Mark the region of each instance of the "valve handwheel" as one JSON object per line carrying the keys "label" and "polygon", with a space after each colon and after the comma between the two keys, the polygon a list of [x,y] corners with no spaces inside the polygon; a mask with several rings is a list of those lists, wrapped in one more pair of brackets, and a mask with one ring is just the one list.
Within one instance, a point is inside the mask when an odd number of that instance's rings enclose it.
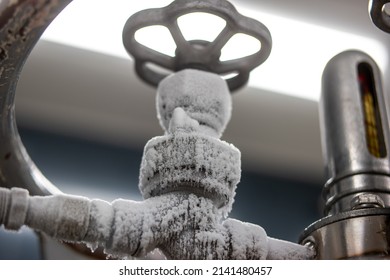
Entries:
{"label": "valve handwheel", "polygon": [[[123,32],[123,39],[124,45],[129,54],[134,57],[136,70],[139,77],[149,84],[156,86],[168,75],[149,65],[155,65],[164,69],[174,72],[189,68],[207,71],[222,75],[236,74],[235,76],[225,79],[231,91],[241,87],[249,80],[249,72],[264,62],[270,54],[272,42],[270,32],[262,23],[239,14],[232,4],[224,0],[177,0],[165,7],[140,11],[129,18],[125,25]],[[195,12],[202,12],[215,15],[225,20],[227,24],[214,41],[210,42],[201,40],[187,41],[182,34],[177,21],[180,16]],[[135,33],[142,28],[156,25],[165,26],[170,32],[176,45],[176,52],[174,57],[158,52],[139,43],[135,38]],[[241,58],[225,61],[220,61],[221,50],[233,35],[241,33],[254,37],[262,44],[260,50],[253,54]]]}

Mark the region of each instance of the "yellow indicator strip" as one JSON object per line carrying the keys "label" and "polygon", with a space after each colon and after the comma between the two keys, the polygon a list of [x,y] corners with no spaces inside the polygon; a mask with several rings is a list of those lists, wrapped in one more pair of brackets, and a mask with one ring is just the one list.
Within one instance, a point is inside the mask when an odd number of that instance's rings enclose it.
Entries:
{"label": "yellow indicator strip", "polygon": [[370,153],[376,157],[381,157],[380,153],[379,142],[378,132],[377,127],[375,115],[375,110],[373,97],[371,93],[366,91],[363,95],[364,112],[365,118],[366,137],[367,141],[368,148]]}
{"label": "yellow indicator strip", "polygon": [[386,156],[386,149],[383,138],[383,134],[381,126],[380,115],[378,110],[377,101],[375,93],[375,88],[372,75],[371,68],[368,64],[363,63],[358,66],[359,77],[358,75],[360,85],[363,107],[364,121],[366,136],[367,147],[370,153],[374,156],[378,158],[382,158]]}

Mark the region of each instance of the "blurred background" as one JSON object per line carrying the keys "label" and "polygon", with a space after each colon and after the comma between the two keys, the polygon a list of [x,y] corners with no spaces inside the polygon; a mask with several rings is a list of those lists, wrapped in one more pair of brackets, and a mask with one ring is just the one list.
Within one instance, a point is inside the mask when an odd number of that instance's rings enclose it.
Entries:
{"label": "blurred background", "polygon": [[[121,32],[124,24],[129,16],[142,9],[165,6],[172,1],[79,0],[71,3],[49,28],[31,54],[23,70],[17,90],[16,101],[17,120],[22,140],[31,156],[46,177],[65,193],[80,195],[112,201],[117,198],[141,200],[138,188],[138,176],[143,147],[150,138],[164,134],[156,119],[155,90],[137,78],[133,69],[133,62],[122,46]],[[242,153],[242,176],[230,217],[261,225],[270,236],[296,242],[303,229],[321,216],[321,191],[324,181],[318,114],[322,70],[329,59],[347,49],[364,50],[376,60],[385,77],[387,77],[389,61],[387,50],[390,46],[389,36],[375,27],[368,18],[368,0],[275,0],[237,0],[232,2],[240,13],[255,18],[267,26],[273,36],[273,48],[270,58],[253,72],[247,86],[233,94],[233,116],[222,139],[235,145]],[[85,258],[73,249],[38,235],[26,228],[17,233],[6,231],[0,227],[0,259]],[[188,34],[208,30],[199,22],[193,22]],[[157,47],[170,39],[156,36]],[[235,47],[230,55],[241,54],[241,47]],[[387,79],[383,79],[387,93]]]}

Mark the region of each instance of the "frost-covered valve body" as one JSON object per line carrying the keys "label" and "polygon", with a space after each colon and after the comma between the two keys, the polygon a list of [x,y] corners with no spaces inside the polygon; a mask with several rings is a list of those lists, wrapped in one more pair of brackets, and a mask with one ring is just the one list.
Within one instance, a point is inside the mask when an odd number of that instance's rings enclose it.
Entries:
{"label": "frost-covered valve body", "polygon": [[142,194],[146,198],[171,192],[185,192],[192,193],[209,198],[215,203],[218,208],[224,208],[225,215],[231,207],[236,186],[240,179],[241,170],[240,153],[234,146],[218,139],[230,118],[231,112],[231,97],[225,81],[215,74],[197,70],[187,69],[174,74],[166,78],[160,83],[157,94],[157,104],[158,116],[161,125],[166,132],[164,136],[156,137],[149,141],[145,147],[140,176],[140,187]]}
{"label": "frost-covered valve body", "polygon": [[259,226],[231,219],[225,219],[232,206],[236,186],[240,178],[240,152],[233,146],[218,139],[230,116],[230,95],[225,82],[217,75],[196,70],[184,70],[169,77],[162,83],[158,94],[161,122],[166,131],[165,135],[151,139],[146,145],[140,172],[140,188],[145,200],[141,202],[119,199],[109,203],[98,199],[92,200],[80,196],[62,195],[42,197],[30,197],[27,191],[22,189],[0,189],[0,224],[4,224],[7,229],[17,230],[24,224],[58,239],[75,242],[83,242],[93,247],[100,245],[104,248],[106,253],[122,258],[130,256],[141,257],[157,247],[170,259],[306,259],[313,257],[313,251],[307,247],[267,237],[266,232]]}

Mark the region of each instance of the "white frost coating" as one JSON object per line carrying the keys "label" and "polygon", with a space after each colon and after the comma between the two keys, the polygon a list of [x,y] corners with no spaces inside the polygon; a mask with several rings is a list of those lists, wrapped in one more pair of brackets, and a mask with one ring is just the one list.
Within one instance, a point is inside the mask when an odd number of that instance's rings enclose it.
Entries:
{"label": "white frost coating", "polygon": [[315,256],[315,251],[308,247],[289,242],[282,240],[272,238],[268,238],[268,246],[269,248],[268,259],[273,260],[286,260],[313,259]]}
{"label": "white frost coating", "polygon": [[172,134],[180,132],[189,132],[198,131],[199,129],[199,122],[189,117],[183,109],[179,107],[178,107],[174,109],[172,117],[169,123],[168,134]]}
{"label": "white frost coating", "polygon": [[197,70],[187,69],[173,74],[166,78],[160,83],[157,96],[158,115],[161,123],[166,132],[166,136],[156,137],[150,140],[145,147],[141,165],[139,186],[144,198],[148,198],[159,195],[172,192],[183,192],[192,193],[211,199],[218,208],[223,208],[222,212],[226,215],[230,211],[234,198],[236,186],[239,182],[241,173],[240,152],[232,145],[218,139],[230,118],[231,112],[231,97],[226,83],[222,78],[215,74]]}
{"label": "white frost coating", "polygon": [[224,206],[224,214],[226,215],[231,209],[234,198],[236,186],[240,180],[241,172],[241,167],[240,154],[239,150],[232,145],[218,139],[202,134],[195,132],[188,133],[180,132],[176,132],[176,134],[152,138],[147,144],[145,148],[140,170],[140,178],[139,182],[142,195],[146,198],[152,197],[164,193],[178,191],[186,191],[210,198],[220,207]]}
{"label": "white frost coating", "polygon": [[[220,218],[219,212],[213,206],[210,200],[198,197],[194,195],[174,194],[171,194],[153,198],[140,203],[124,200],[115,200],[112,205],[115,215],[110,232],[110,243],[105,245],[106,252],[119,257],[126,258],[129,256],[143,256],[156,247],[161,246],[167,255],[172,255],[176,258],[182,256],[182,252],[174,252],[173,250],[187,232],[193,232],[195,228],[199,231],[206,232],[210,229],[212,225],[219,224]],[[194,234],[192,233],[190,239],[184,238],[187,242],[194,242]],[[223,235],[219,234],[218,239],[223,239]],[[171,246],[164,247],[163,244],[170,244]],[[192,257],[199,259],[199,254]]]}
{"label": "white frost coating", "polygon": [[[231,240],[232,252],[231,259],[239,259],[243,260],[248,259],[266,259],[268,254],[268,244],[267,236],[265,231],[262,227],[232,219],[227,219],[223,224],[228,230],[231,236]],[[248,252],[248,247],[250,249]]]}
{"label": "white frost coating", "polygon": [[171,75],[164,79],[159,85],[157,92],[157,110],[160,123],[164,130],[168,132],[169,123],[176,108],[180,107],[193,119],[197,121],[200,125],[199,131],[215,137],[221,136],[231,116],[231,98],[229,90],[225,81],[218,75],[212,73],[191,69],[186,69]]}
{"label": "white frost coating", "polygon": [[80,196],[70,196],[61,194],[50,196],[50,198],[36,196],[30,197],[29,202],[28,211],[25,224],[33,228],[44,232],[53,237],[64,240],[71,241],[83,241],[89,224],[90,200]]}
{"label": "white frost coating", "polygon": [[[96,199],[91,201],[90,214],[89,227],[88,225],[89,230],[85,236],[85,240],[88,247],[93,251],[100,245],[103,245],[102,240],[109,240],[111,232],[112,222],[114,218],[114,210],[111,205],[111,204],[105,201]],[[98,241],[101,240],[101,243]]]}

